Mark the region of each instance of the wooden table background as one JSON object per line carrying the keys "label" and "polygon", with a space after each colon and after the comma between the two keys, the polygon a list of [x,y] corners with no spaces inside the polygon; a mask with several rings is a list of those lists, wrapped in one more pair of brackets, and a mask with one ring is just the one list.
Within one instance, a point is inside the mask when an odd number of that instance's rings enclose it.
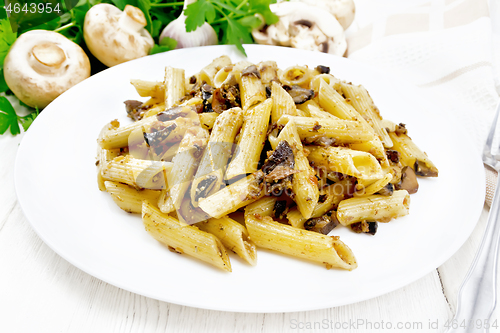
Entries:
{"label": "wooden table background", "polygon": [[[321,332],[334,331],[335,326],[343,328],[337,332],[383,332],[390,324],[394,331],[421,332],[442,332],[446,321],[452,318],[455,309],[458,290],[479,245],[486,225],[487,207],[483,208],[480,220],[469,239],[456,254],[440,267],[421,279],[401,289],[374,299],[346,306],[314,311],[270,314],[250,314],[213,311],[182,306],[159,301],[129,292],[100,281],[68,263],[42,242],[32,229],[22,212],[16,198],[13,178],[15,157],[22,135],[14,137],[7,133],[0,138],[0,332],[225,332]],[[384,8],[393,4],[394,0],[373,1],[369,0],[358,0],[356,25],[360,26],[376,13],[383,12]],[[497,307],[491,321],[497,320],[500,311]]]}

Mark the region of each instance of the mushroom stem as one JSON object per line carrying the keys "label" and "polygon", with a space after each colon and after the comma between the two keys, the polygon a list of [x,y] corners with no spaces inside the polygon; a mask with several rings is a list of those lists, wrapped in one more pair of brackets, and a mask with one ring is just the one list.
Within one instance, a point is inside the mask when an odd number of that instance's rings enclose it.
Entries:
{"label": "mushroom stem", "polygon": [[32,53],[36,60],[42,64],[51,67],[59,67],[63,63],[66,58],[64,51],[57,45],[52,43],[45,43],[36,45],[32,49]]}
{"label": "mushroom stem", "polygon": [[139,8],[127,5],[124,10],[119,19],[119,26],[124,29],[129,31],[138,32],[146,26],[147,24],[144,14]]}

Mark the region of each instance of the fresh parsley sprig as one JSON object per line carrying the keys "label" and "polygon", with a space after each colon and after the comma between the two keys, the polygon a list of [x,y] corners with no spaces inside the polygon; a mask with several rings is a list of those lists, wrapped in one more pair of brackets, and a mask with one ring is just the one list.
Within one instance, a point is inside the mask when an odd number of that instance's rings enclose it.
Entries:
{"label": "fresh parsley sprig", "polygon": [[245,54],[245,51],[242,45],[244,43],[253,43],[253,39],[251,35],[251,31],[263,23],[255,14],[261,14],[265,20],[265,24],[269,25],[278,22],[278,17],[270,10],[269,5],[275,2],[274,0],[199,0],[187,6],[185,11],[186,19],[186,31],[193,31],[207,22],[219,33],[219,39],[225,44],[234,44],[239,50]]}

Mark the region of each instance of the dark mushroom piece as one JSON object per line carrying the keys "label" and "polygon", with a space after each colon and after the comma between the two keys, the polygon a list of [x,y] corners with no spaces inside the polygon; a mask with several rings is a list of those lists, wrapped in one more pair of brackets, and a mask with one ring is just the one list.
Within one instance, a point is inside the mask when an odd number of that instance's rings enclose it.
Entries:
{"label": "dark mushroom piece", "polygon": [[282,219],[285,216],[287,208],[287,201],[285,200],[277,200],[275,203],[273,211],[273,216],[278,219]]}
{"label": "dark mushroom piece", "polygon": [[357,233],[367,233],[373,235],[375,235],[377,231],[378,227],[378,223],[376,222],[372,222],[362,221],[360,222],[354,223],[350,225],[351,230]]}
{"label": "dark mushroom piece", "polygon": [[437,177],[438,175],[438,170],[434,167],[428,167],[424,162],[417,160],[416,159],[414,166],[415,173],[420,176],[425,177]]}
{"label": "dark mushroom piece", "polygon": [[409,194],[412,194],[417,192],[419,186],[415,172],[411,167],[405,166],[402,171],[401,180],[400,182],[395,185],[395,189],[398,190],[407,190]]}
{"label": "dark mushroom piece", "polygon": [[391,196],[393,194],[394,190],[394,185],[391,183],[388,184],[377,193],[384,196]]}
{"label": "dark mushroom piece", "polygon": [[286,85],[282,87],[289,93],[289,95],[292,97],[295,104],[302,104],[314,97],[315,92],[313,91],[315,90],[303,88],[297,85],[289,86]]}
{"label": "dark mushroom piece", "polygon": [[200,182],[197,185],[196,189],[195,198],[193,198],[197,201],[201,198],[205,198],[207,195],[213,188],[216,183],[217,177],[213,175],[209,175]]}
{"label": "dark mushroom piece", "polygon": [[174,107],[167,110],[161,112],[157,114],[157,118],[158,120],[163,122],[175,119],[179,117],[185,117],[190,110],[190,108],[189,107],[185,108],[187,107],[177,106],[179,107]]}
{"label": "dark mushroom piece", "polygon": [[317,218],[312,218],[308,220],[304,223],[304,229],[324,234],[327,234],[337,226],[340,225],[336,217],[336,214],[329,213]]}
{"label": "dark mushroom piece", "polygon": [[330,72],[330,68],[326,66],[320,65],[319,65],[314,69],[317,71],[321,74],[329,74]]}
{"label": "dark mushroom piece", "polygon": [[242,70],[241,75],[242,76],[255,76],[255,77],[260,79],[261,77],[260,73],[256,66],[254,65],[252,65]]}

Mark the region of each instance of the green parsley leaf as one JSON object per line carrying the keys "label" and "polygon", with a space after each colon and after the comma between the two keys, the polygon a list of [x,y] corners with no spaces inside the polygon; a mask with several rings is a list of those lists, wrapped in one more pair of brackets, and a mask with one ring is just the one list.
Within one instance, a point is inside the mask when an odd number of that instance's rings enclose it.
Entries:
{"label": "green parsley leaf", "polygon": [[14,109],[9,101],[6,97],[0,96],[0,135],[5,133],[10,126],[10,131],[12,135],[20,134],[20,130],[18,122],[18,117]]}
{"label": "green parsley leaf", "polygon": [[[11,46],[15,41],[17,37],[17,34],[13,32],[11,27],[10,22],[7,18],[2,18],[4,19],[0,19],[0,68],[4,67],[3,66],[4,60]],[[5,9],[0,6],[0,12],[6,15]]]}
{"label": "green parsley leaf", "polygon": [[151,51],[150,50],[150,54],[155,54],[164,52],[172,50],[177,46],[177,42],[176,40],[169,37],[165,37],[160,41],[160,45],[155,44]]}
{"label": "green parsley leaf", "polygon": [[227,24],[227,29],[225,32],[225,43],[234,44],[246,57],[246,53],[241,43],[253,43],[253,40],[251,36],[249,31],[237,21],[234,20],[228,17],[227,20],[228,26]]}
{"label": "green parsley leaf", "polygon": [[197,27],[202,26],[206,21],[211,22],[215,19],[216,15],[215,8],[210,0],[199,0],[189,5],[188,5],[184,13],[187,17],[185,23],[187,33],[188,32],[195,31]]}
{"label": "green parsley leaf", "polygon": [[19,118],[20,121],[23,127],[24,131],[27,131],[28,129],[39,114],[39,111],[37,107],[36,110],[26,116]]}
{"label": "green parsley leaf", "polygon": [[6,92],[9,88],[6,83],[5,78],[3,72],[3,68],[0,68],[0,93]]}

